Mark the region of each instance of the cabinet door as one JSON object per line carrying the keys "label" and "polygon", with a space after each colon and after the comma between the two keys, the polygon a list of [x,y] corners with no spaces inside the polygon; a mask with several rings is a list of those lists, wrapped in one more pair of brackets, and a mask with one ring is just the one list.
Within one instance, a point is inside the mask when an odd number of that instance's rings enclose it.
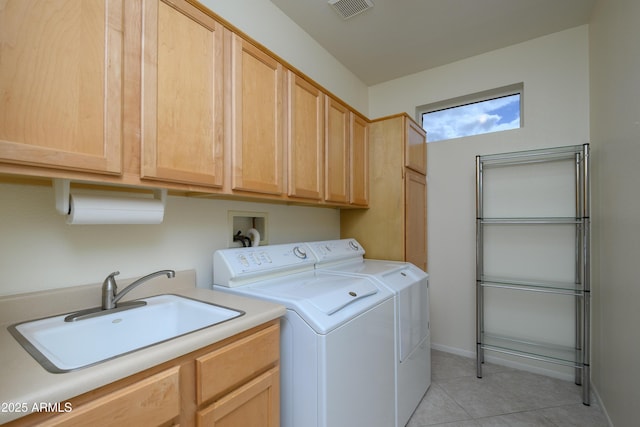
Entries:
{"label": "cabinet door", "polygon": [[223,186],[223,29],[221,25],[183,0],[173,1],[169,4],[163,0],[144,1],[144,22],[142,126],[142,178],[197,184],[215,187]]}
{"label": "cabinet door", "polygon": [[283,127],[284,109],[284,72],[282,64],[236,34],[232,34],[231,118],[232,136],[232,189],[271,194],[282,194],[284,177],[283,165],[284,161]]}
{"label": "cabinet door", "polygon": [[369,172],[368,149],[368,124],[366,120],[352,113],[351,114],[351,132],[350,155],[350,203],[359,206],[367,206],[369,201]]}
{"label": "cabinet door", "polygon": [[409,118],[405,118],[406,124],[406,129],[405,166],[410,168],[426,176],[427,163],[426,144],[426,132],[419,125]]}
{"label": "cabinet door", "polygon": [[181,409],[179,367],[175,366],[145,379],[79,406],[75,407],[70,411],[38,424],[44,426],[68,427],[75,426],[121,426],[125,425],[136,426],[153,426],[166,425],[172,420],[178,418]]}
{"label": "cabinet door", "polygon": [[243,338],[208,354],[197,358],[196,363],[197,380],[196,385],[196,401],[200,405],[210,399],[214,399],[246,382],[258,373],[278,363],[279,357],[279,342],[280,332],[279,325],[276,324]]}
{"label": "cabinet door", "polygon": [[122,120],[123,0],[69,0],[50,2],[31,0],[7,0],[0,3],[0,162],[23,164],[113,174],[122,173]]}
{"label": "cabinet door", "polygon": [[326,120],[325,127],[325,199],[330,202],[349,203],[349,167],[350,111],[343,105],[339,103],[332,98],[327,96],[325,107],[326,112],[325,116]]}
{"label": "cabinet door", "polygon": [[324,135],[324,95],[320,90],[289,70],[288,115],[288,174],[289,196],[318,200],[322,198],[324,165],[323,161]]}
{"label": "cabinet door", "polygon": [[405,261],[410,262],[427,272],[427,222],[426,199],[427,195],[426,191],[426,177],[410,169],[406,169],[405,188]]}
{"label": "cabinet door", "polygon": [[276,427],[280,426],[279,406],[280,408],[279,368],[275,367],[230,393],[206,408],[197,413],[197,426],[220,427],[253,426]]}

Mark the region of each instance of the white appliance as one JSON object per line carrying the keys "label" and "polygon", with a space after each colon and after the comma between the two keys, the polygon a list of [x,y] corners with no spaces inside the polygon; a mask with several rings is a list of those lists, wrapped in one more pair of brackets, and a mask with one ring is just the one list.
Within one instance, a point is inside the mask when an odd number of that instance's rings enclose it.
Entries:
{"label": "white appliance", "polygon": [[431,372],[428,283],[428,274],[418,268],[414,264],[404,262],[364,259],[365,250],[355,239],[307,242],[319,261],[316,265],[317,270],[357,276],[374,278],[394,293],[396,345],[395,351],[396,427],[405,426],[431,384]]}
{"label": "white appliance", "polygon": [[307,245],[301,243],[250,248],[223,249],[215,252],[213,258],[214,289],[267,300],[283,304],[287,310],[281,324],[281,426],[286,427],[387,427],[395,425],[394,352],[394,302],[392,292],[370,277],[343,276],[315,270],[317,259]]}

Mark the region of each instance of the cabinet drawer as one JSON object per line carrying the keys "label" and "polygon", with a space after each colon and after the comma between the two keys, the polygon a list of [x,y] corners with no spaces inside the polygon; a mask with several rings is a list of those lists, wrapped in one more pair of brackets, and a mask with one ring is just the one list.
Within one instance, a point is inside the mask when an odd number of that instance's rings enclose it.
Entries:
{"label": "cabinet drawer", "polygon": [[139,425],[152,426],[164,424],[180,415],[179,367],[177,366],[161,372],[134,384],[113,392],[79,407],[74,407],[72,411],[46,421],[39,425],[46,426],[86,426],[90,425],[103,426]]}
{"label": "cabinet drawer", "polygon": [[279,368],[275,367],[237,389],[224,396],[214,403],[197,413],[196,422],[196,427],[207,426],[254,426],[275,427],[280,425],[279,418]]}
{"label": "cabinet drawer", "polygon": [[225,392],[237,387],[269,368],[279,360],[279,324],[275,324],[267,328],[196,359],[196,396],[198,405]]}

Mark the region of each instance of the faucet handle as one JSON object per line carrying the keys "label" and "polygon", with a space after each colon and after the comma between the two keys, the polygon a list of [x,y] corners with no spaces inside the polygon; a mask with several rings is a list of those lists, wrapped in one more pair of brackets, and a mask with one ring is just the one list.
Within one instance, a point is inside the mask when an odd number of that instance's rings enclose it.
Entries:
{"label": "faucet handle", "polygon": [[113,304],[113,300],[115,297],[117,289],[117,286],[115,278],[116,275],[121,274],[118,270],[108,275],[103,282],[102,287],[102,309],[109,309],[114,308]]}
{"label": "faucet handle", "polygon": [[120,272],[119,271],[115,271],[108,275],[105,279],[103,283],[103,289],[107,289],[111,290],[115,294],[116,289],[117,287],[115,279],[115,276],[120,274]]}
{"label": "faucet handle", "polygon": [[115,271],[108,275],[106,279],[104,280],[110,280],[108,279],[115,280],[114,277],[115,276],[120,274],[120,272],[119,271]]}

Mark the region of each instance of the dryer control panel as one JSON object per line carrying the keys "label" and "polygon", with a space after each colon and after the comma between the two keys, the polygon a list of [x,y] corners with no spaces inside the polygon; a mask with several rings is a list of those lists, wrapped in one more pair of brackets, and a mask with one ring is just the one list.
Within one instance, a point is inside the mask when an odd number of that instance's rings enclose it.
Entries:
{"label": "dryer control panel", "polygon": [[354,239],[341,239],[339,240],[334,240],[310,242],[307,243],[315,255],[318,259],[318,264],[323,266],[337,262],[343,262],[354,259],[362,259],[365,253],[364,248]]}

